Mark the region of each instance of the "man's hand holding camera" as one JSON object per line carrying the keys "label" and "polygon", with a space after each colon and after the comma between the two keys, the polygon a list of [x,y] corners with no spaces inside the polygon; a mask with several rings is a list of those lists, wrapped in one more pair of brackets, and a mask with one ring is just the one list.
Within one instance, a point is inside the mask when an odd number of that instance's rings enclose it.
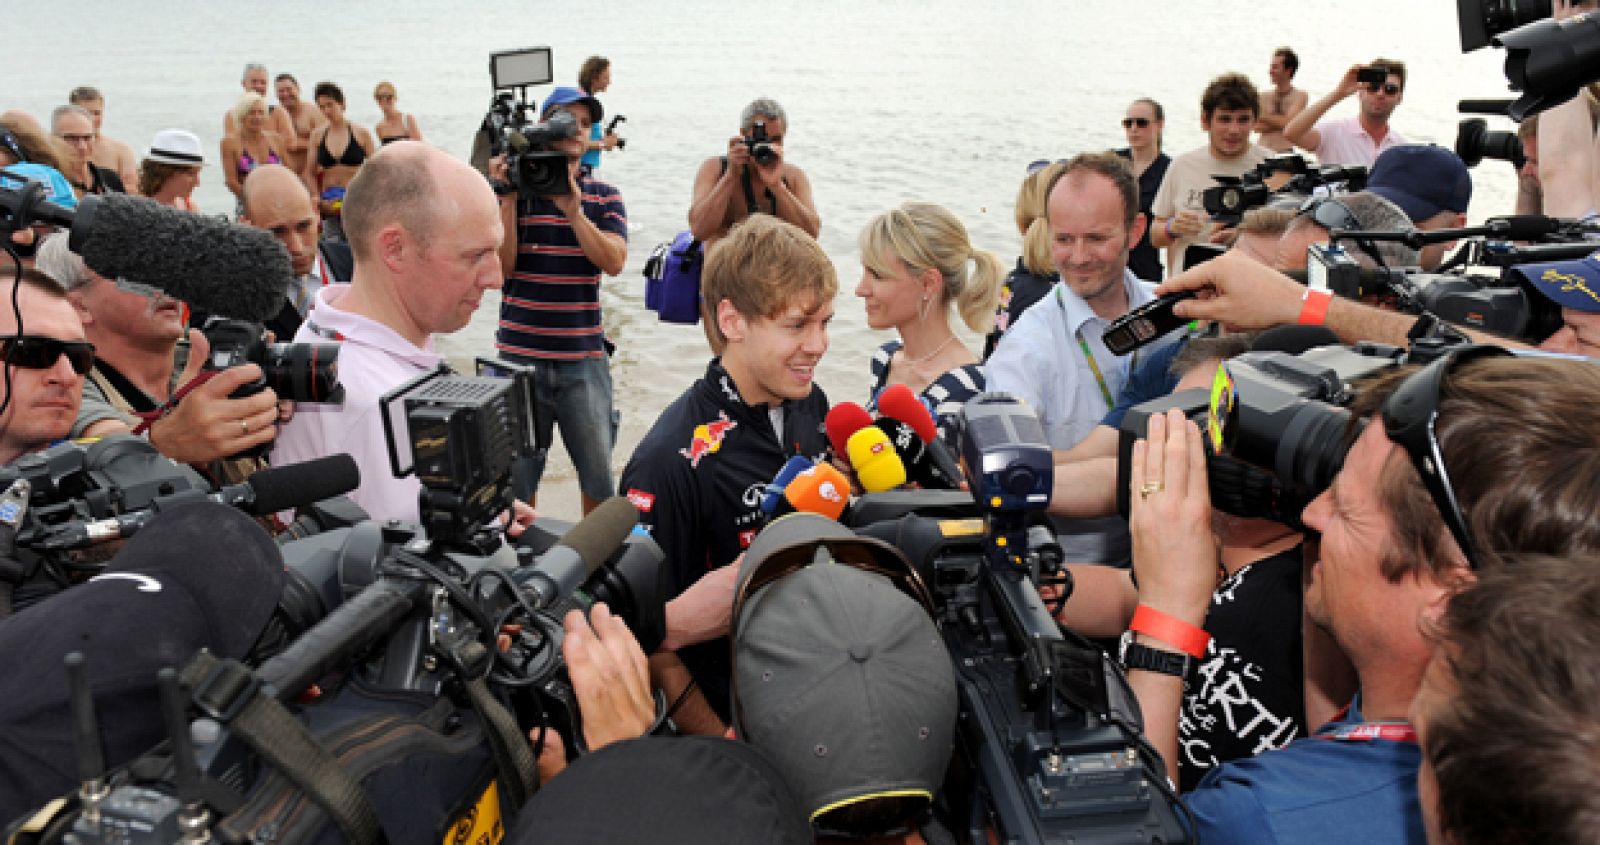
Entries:
{"label": "man's hand holding camera", "polygon": [[[277,396],[270,387],[250,396],[230,398],[235,391],[262,378],[261,367],[251,363],[222,370],[184,395],[169,413],[151,425],[149,435],[151,444],[168,457],[181,462],[201,464],[240,453],[271,442],[276,436],[280,412]],[[180,386],[187,386],[201,373],[209,354],[209,343],[198,329],[190,329],[191,350],[186,367],[178,382]]]}
{"label": "man's hand holding camera", "polygon": [[[562,650],[582,718],[585,745],[592,752],[614,742],[642,736],[655,721],[655,703],[652,695],[647,661],[636,638],[621,619],[612,614],[604,603],[597,603],[587,619],[580,611],[570,611],[563,621],[565,631]],[[538,750],[538,766],[541,780],[547,780],[562,771],[566,764],[564,743],[554,731],[544,731],[544,743]],[[540,731],[536,729],[529,736],[538,742]]]}

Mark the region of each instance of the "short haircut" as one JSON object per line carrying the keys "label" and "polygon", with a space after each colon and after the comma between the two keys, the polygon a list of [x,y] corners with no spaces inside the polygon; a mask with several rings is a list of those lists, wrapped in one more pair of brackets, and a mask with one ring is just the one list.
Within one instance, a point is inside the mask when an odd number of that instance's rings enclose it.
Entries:
{"label": "short haircut", "polygon": [[1095,152],[1091,153],[1081,153],[1073,158],[1051,179],[1046,192],[1046,203],[1048,207],[1048,198],[1062,180],[1080,173],[1094,173],[1112,181],[1122,198],[1124,209],[1124,228],[1131,228],[1140,211],[1138,183],[1129,161],[1112,152]]}
{"label": "short haircut", "polygon": [[1247,76],[1237,73],[1227,73],[1217,77],[1211,81],[1202,94],[1201,102],[1202,114],[1208,121],[1217,110],[1236,110],[1247,109],[1254,115],[1260,115],[1260,99],[1257,90]]}
{"label": "short haircut", "polygon": [[747,104],[741,112],[740,125],[741,130],[752,128],[757,116],[764,116],[772,120],[784,121],[786,128],[790,127],[787,121],[786,114],[782,106],[774,100],[769,98],[759,98]]}
{"label": "short haircut", "polygon": [[1250,351],[1256,335],[1252,333],[1230,332],[1213,336],[1197,336],[1189,338],[1174,357],[1168,369],[1172,375],[1180,377],[1207,362],[1227,360]]}
{"label": "short haircut", "polygon": [[1280,235],[1286,231],[1297,216],[1296,209],[1273,206],[1261,206],[1245,211],[1236,228],[1236,234],[1245,234]]}
{"label": "short haircut", "polygon": [[60,120],[65,116],[70,114],[79,116],[93,123],[93,115],[86,109],[79,105],[73,104],[60,105],[51,111],[51,131],[54,133]]}
{"label": "short haircut", "polygon": [[1594,659],[1600,648],[1600,557],[1588,554],[1556,558],[1535,556],[1509,560],[1485,571],[1475,585],[1452,597],[1444,617],[1439,656],[1451,669],[1457,692],[1428,713],[1424,750],[1436,775],[1440,828],[1461,844],[1587,841],[1600,826],[1600,664]]}
{"label": "short haircut", "polygon": [[1018,190],[1015,208],[1015,219],[1023,238],[1022,264],[1032,273],[1043,276],[1057,272],[1051,253],[1047,214],[1047,201],[1049,189],[1066,167],[1066,162],[1055,162],[1032,173],[1025,177]]}
{"label": "short haircut", "polygon": [[314,100],[323,97],[327,97],[333,100],[342,106],[345,106],[345,98],[343,93],[339,86],[330,81],[318,82],[314,89]]}
{"label": "short haircut", "polygon": [[1297,72],[1300,62],[1297,54],[1292,48],[1285,46],[1276,49],[1272,55],[1282,58],[1284,67],[1289,73],[1291,80]]}
{"label": "short haircut", "polygon": [[1406,67],[1403,61],[1379,57],[1370,62],[1368,66],[1385,68],[1388,74],[1397,76],[1400,81],[1400,86],[1403,92],[1406,86],[1407,74]]}
{"label": "short haircut", "polygon": [[577,76],[578,85],[584,92],[592,94],[595,81],[609,68],[611,63],[607,57],[597,55],[588,57],[581,66]]}
{"label": "short haircut", "polygon": [[[1398,206],[1386,198],[1367,191],[1337,195],[1333,197],[1347,208],[1364,229],[1375,231],[1408,231],[1415,228],[1409,216]],[[1419,266],[1420,251],[1397,241],[1375,241],[1370,244],[1387,267],[1394,268]],[[1357,247],[1353,241],[1340,241],[1351,257],[1364,267],[1375,269],[1377,264],[1365,250]],[[1316,225],[1309,216],[1296,216],[1289,225],[1289,230],[1297,230],[1305,226]]]}
{"label": "short haircut", "polygon": [[975,248],[971,242],[966,228],[957,216],[944,207],[933,203],[911,202],[877,216],[862,229],[858,240],[863,265],[880,276],[894,273],[893,259],[903,262],[914,274],[930,268],[938,272],[942,281],[938,314],[943,315],[943,303],[954,303],[967,326],[975,332],[987,332],[992,326],[1001,285],[1005,274],[1004,267],[993,253]]}
{"label": "short haircut", "polygon": [[774,318],[793,305],[813,313],[832,300],[838,291],[837,272],[824,250],[803,230],[770,214],[753,214],[731,228],[728,235],[713,243],[703,267],[701,292],[703,315],[713,347],[720,350],[727,343],[716,318],[719,303],[726,299],[745,318]]}
{"label": "short haircut", "polygon": [[275,77],[274,82],[281,82],[286,80],[294,84],[297,89],[299,88],[299,84],[296,78],[291,73],[285,72],[279,74]]}
{"label": "short haircut", "polygon": [[429,248],[437,215],[437,189],[435,176],[425,154],[426,148],[420,146],[416,149],[369,157],[347,186],[342,213],[342,223],[354,257],[362,261],[372,256],[373,242],[382,228],[391,222],[398,223],[425,251]]}
{"label": "short haircut", "polygon": [[269,72],[264,64],[252,62],[245,65],[241,74],[241,81],[249,76],[253,72],[258,71],[264,74]]}
{"label": "short haircut", "polygon": [[[67,291],[77,289],[87,284],[90,280],[86,266],[80,256],[70,250],[68,244],[69,236],[67,232],[58,232],[47,236],[39,246],[36,255],[37,274],[50,282],[48,286],[40,289],[55,296],[65,296]],[[25,270],[24,281],[29,271]]]}
{"label": "short haircut", "polygon": [[236,124],[241,128],[244,119],[255,106],[260,105],[265,109],[267,105],[266,97],[253,91],[246,91],[238,99],[231,112]]}
{"label": "short haircut", "polygon": [[[1568,361],[1513,357],[1475,359],[1453,366],[1442,382],[1436,429],[1442,459],[1472,538],[1484,555],[1526,553],[1564,556],[1600,552],[1600,521],[1593,518],[1600,499],[1600,440],[1593,437],[1600,419],[1600,367]],[[1442,575],[1454,562],[1447,554],[1449,533],[1435,503],[1403,450],[1396,450],[1383,471],[1379,498],[1393,523],[1393,534],[1384,545],[1383,574],[1393,582],[1421,571]],[[1363,384],[1352,407],[1356,420],[1372,417],[1413,368],[1402,368]]]}
{"label": "short haircut", "polygon": [[79,105],[90,102],[103,102],[103,96],[97,87],[86,85],[75,87],[69,94],[68,103]]}

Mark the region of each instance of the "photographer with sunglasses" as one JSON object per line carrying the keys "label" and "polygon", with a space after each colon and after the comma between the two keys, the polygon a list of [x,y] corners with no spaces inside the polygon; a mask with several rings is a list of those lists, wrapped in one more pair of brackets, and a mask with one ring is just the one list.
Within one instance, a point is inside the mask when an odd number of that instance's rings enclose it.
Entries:
{"label": "photographer with sunglasses", "polygon": [[[1359,388],[1352,410],[1354,441],[1334,482],[1304,511],[1304,523],[1320,535],[1320,556],[1310,564],[1305,604],[1308,620],[1331,635],[1353,663],[1359,687],[1346,711],[1305,740],[1216,769],[1185,797],[1207,841],[1397,843],[1423,841],[1416,788],[1421,753],[1406,715],[1437,644],[1433,635],[1450,598],[1514,552],[1568,556],[1600,549],[1600,523],[1592,518],[1600,495],[1600,442],[1592,435],[1600,421],[1600,368],[1568,361],[1514,358],[1501,348],[1469,345],[1419,368],[1397,369]],[[1131,476],[1131,524],[1140,607],[1130,628],[1155,658],[1129,668],[1149,737],[1175,769],[1178,711],[1188,667],[1207,641],[1201,627],[1215,584],[1217,560],[1212,538],[1206,455],[1196,424],[1177,412],[1150,419],[1149,438],[1134,447]]]}
{"label": "photographer with sunglasses", "polygon": [[[1335,89],[1303,110],[1283,128],[1283,137],[1295,145],[1314,153],[1322,165],[1360,165],[1370,167],[1385,149],[1410,143],[1388,125],[1392,114],[1403,99],[1407,71],[1403,62],[1379,58],[1366,65],[1356,64],[1348,69]],[[1360,108],[1357,116],[1333,121],[1321,121],[1327,112],[1353,94],[1357,94]],[[1376,80],[1381,71],[1384,81]]]}
{"label": "photographer with sunglasses", "polygon": [[3,408],[0,412],[0,463],[10,463],[22,455],[39,450],[67,437],[79,408],[84,378],[94,362],[94,348],[87,340],[81,320],[60,285],[42,271],[22,269],[16,303],[23,316],[25,333],[19,333],[17,317],[9,306],[15,284],[11,272],[0,273],[0,347],[4,354]]}

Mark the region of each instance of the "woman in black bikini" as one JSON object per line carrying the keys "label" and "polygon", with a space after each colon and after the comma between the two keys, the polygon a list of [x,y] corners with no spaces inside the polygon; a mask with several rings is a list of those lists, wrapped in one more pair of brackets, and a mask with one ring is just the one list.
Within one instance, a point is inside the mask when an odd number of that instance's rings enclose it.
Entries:
{"label": "woman in black bikini", "polygon": [[414,115],[402,112],[396,107],[397,97],[396,90],[393,84],[387,81],[381,81],[375,88],[374,97],[384,116],[378,123],[375,128],[380,144],[384,145],[401,140],[423,141],[423,137],[418,123]]}
{"label": "woman in black bikini", "polygon": [[314,130],[308,142],[315,152],[307,157],[304,180],[318,198],[319,210],[323,218],[323,239],[343,241],[344,236],[340,219],[345,189],[367,157],[377,148],[370,130],[345,120],[345,100],[341,88],[330,82],[321,82],[315,88],[315,102],[328,123]]}

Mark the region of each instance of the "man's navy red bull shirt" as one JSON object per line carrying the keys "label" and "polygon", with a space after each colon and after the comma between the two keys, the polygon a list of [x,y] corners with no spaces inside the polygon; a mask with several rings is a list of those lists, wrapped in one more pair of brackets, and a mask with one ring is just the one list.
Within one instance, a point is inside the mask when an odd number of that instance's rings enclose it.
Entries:
{"label": "man's navy red bull shirt", "polygon": [[[748,547],[764,521],[759,507],[765,488],[790,457],[826,458],[828,449],[824,423],[828,405],[822,389],[815,387],[807,398],[783,402],[783,436],[774,431],[768,405],[750,406],[741,399],[729,375],[714,358],[703,377],[665,409],[633,453],[621,477],[620,488],[640,512],[642,521],[666,555],[666,598],[675,598],[709,571],[731,563]],[[679,654],[692,671],[713,707],[726,718],[729,647],[725,638],[684,649]]]}

